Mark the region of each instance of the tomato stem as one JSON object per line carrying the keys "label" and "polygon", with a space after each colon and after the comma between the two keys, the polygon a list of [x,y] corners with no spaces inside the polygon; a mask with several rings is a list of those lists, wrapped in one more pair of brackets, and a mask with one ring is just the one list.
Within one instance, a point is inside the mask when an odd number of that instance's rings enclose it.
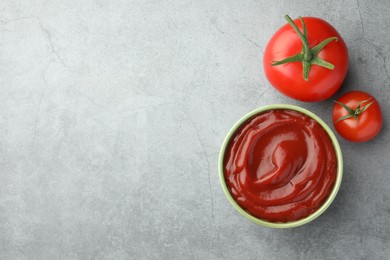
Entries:
{"label": "tomato stem", "polygon": [[347,115],[341,117],[334,122],[337,123],[343,120],[350,118],[354,118],[356,123],[358,123],[358,119],[359,115],[368,109],[374,102],[375,101],[370,102],[363,107],[360,106],[362,105],[372,99],[370,98],[369,98],[358,103],[357,107],[354,109],[353,109],[349,107],[345,104],[341,102],[337,101],[333,101],[336,103],[342,106],[348,113]]}
{"label": "tomato stem", "polygon": [[302,25],[303,33],[302,33],[292,19],[286,14],[285,18],[289,24],[297,34],[301,40],[303,44],[301,53],[288,57],[280,61],[274,61],[270,64],[273,66],[276,66],[292,62],[301,62],[303,67],[303,77],[307,82],[309,79],[309,73],[312,65],[316,65],[328,69],[332,70],[336,67],[334,65],[318,57],[318,55],[326,45],[333,41],[338,41],[338,37],[330,37],[324,40],[320,43],[312,48],[311,49],[309,44],[307,32],[306,25],[302,17],[299,17]]}
{"label": "tomato stem", "polygon": [[[308,41],[307,36],[304,36],[297,26],[293,21],[288,15],[285,15],[285,18],[290,25],[294,30],[302,41],[303,45],[303,59],[307,60],[305,61],[309,61],[312,59],[312,55],[310,49],[310,47]],[[301,17],[300,17],[302,25],[302,26],[306,28],[306,26]]]}

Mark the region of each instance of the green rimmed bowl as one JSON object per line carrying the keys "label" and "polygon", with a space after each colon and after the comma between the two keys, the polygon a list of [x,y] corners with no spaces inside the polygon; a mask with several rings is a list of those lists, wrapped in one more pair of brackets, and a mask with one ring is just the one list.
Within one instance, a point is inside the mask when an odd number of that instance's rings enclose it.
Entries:
{"label": "green rimmed bowl", "polygon": [[[272,228],[290,228],[300,226],[310,222],[322,214],[330,205],[336,196],[341,184],[343,172],[343,162],[342,153],[338,142],[333,132],[323,120],[313,113],[303,108],[297,106],[285,104],[275,104],[273,105],[265,106],[252,111],[244,116],[237,122],[235,124],[228,133],[222,145],[219,156],[219,163],[218,163],[220,183],[227,198],[236,210],[248,219],[259,225]],[[230,193],[227,186],[223,168],[226,149],[231,139],[242,124],[254,116],[269,110],[277,110],[275,109],[294,110],[300,112],[308,116],[318,122],[328,134],[332,142],[337,158],[337,174],[334,186],[333,187],[329,196],[320,208],[305,218],[296,221],[286,222],[271,222],[254,217],[238,205]]]}

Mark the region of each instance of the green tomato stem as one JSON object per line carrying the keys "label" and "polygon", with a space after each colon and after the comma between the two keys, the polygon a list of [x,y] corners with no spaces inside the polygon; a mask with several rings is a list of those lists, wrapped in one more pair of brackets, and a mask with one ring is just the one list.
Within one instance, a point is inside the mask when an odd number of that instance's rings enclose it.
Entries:
{"label": "green tomato stem", "polygon": [[343,120],[350,118],[354,118],[356,123],[358,123],[358,119],[359,115],[368,109],[374,102],[375,101],[373,101],[367,104],[362,108],[361,107],[362,104],[367,102],[372,99],[370,97],[369,99],[361,101],[355,109],[353,109],[349,107],[345,104],[341,102],[337,101],[333,101],[343,107],[348,113],[347,115],[341,117],[334,122],[337,123]]}
{"label": "green tomato stem", "polygon": [[301,62],[303,69],[303,77],[307,82],[309,79],[309,73],[312,65],[316,65],[330,70],[332,70],[336,67],[334,65],[318,57],[318,55],[326,45],[333,41],[338,41],[338,37],[330,37],[324,40],[320,43],[312,48],[311,49],[308,40],[307,29],[304,21],[301,16],[299,18],[302,24],[303,34],[299,29],[292,19],[286,14],[285,18],[289,24],[297,34],[301,40],[303,44],[301,53],[296,54],[286,58],[280,61],[272,61],[271,66],[276,66],[292,62]]}
{"label": "green tomato stem", "polygon": [[[288,15],[285,15],[285,18],[290,25],[294,30],[302,41],[304,50],[303,57],[303,58],[305,61],[309,61],[312,59],[312,55],[308,41],[307,36],[305,37],[294,22],[293,21]],[[304,24],[303,19],[301,19],[303,27],[307,27]]]}

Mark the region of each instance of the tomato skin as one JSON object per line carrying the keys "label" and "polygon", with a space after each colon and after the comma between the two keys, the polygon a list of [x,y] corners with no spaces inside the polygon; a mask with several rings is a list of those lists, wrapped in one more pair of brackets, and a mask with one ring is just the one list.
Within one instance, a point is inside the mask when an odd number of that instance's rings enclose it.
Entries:
{"label": "tomato skin", "polygon": [[[275,66],[271,66],[272,61],[279,61],[299,53],[302,51],[302,42],[291,26],[287,24],[280,28],[271,38],[265,49],[263,59],[263,65],[266,77],[271,84],[273,86],[282,93],[294,99],[307,102],[320,101],[327,99],[335,93],[341,85],[345,77],[348,67],[348,52],[346,44],[337,31],[328,23],[322,19],[311,17],[303,17],[307,27],[310,49],[328,38],[335,36],[339,40],[331,42],[317,55],[324,60],[333,64],[335,68],[331,70],[315,65],[311,66],[309,74],[309,80],[306,81],[303,77],[303,67],[301,62],[293,62]],[[295,19],[294,22],[302,32],[302,25],[299,19]]]}
{"label": "tomato skin", "polygon": [[336,130],[341,136],[347,140],[354,142],[365,142],[370,140],[376,136],[380,131],[382,127],[383,121],[381,110],[380,106],[377,100],[371,95],[365,92],[359,91],[353,91],[347,93],[340,97],[337,101],[342,103],[346,105],[350,108],[355,109],[359,103],[365,100],[370,99],[368,103],[374,100],[374,103],[365,111],[361,113],[358,117],[357,124],[355,118],[350,118],[336,122],[341,117],[349,114],[347,110],[340,105],[336,103],[335,104],[332,111],[332,118],[334,126]]}

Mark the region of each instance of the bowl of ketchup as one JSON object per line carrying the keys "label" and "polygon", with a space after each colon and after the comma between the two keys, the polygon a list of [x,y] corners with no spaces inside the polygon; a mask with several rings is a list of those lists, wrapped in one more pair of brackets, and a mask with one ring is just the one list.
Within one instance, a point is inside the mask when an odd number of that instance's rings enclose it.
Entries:
{"label": "bowl of ketchup", "polygon": [[235,209],[251,221],[263,226],[275,228],[290,228],[305,224],[315,219],[327,209],[334,199],[339,189],[341,183],[343,170],[343,161],[340,146],[334,134],[324,121],[310,111],[293,105],[278,104],[259,108],[247,114],[238,121],[227,134],[221,149],[219,159],[219,175],[221,184],[225,194]]}

